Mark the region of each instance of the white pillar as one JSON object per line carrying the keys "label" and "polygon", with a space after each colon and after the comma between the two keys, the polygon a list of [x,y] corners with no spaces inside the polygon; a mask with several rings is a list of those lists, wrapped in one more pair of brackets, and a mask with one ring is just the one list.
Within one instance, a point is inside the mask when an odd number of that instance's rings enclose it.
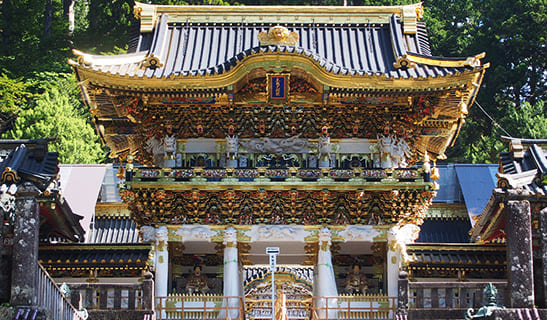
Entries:
{"label": "white pillar", "polygon": [[408,263],[408,257],[406,251],[406,244],[412,243],[419,237],[420,228],[413,224],[409,224],[402,226],[395,226],[389,229],[387,236],[388,247],[387,254],[387,292],[388,296],[393,297],[398,297],[398,285],[399,271],[401,266]]}
{"label": "white pillar", "polygon": [[161,226],[156,229],[155,256],[155,297],[166,297],[168,294],[168,273],[169,267],[168,244],[168,231],[165,226]]}
{"label": "white pillar", "polygon": [[[316,278],[314,284],[314,292],[319,297],[337,297],[338,295],[332,260],[332,257],[330,249],[331,241],[331,233],[329,229],[324,226],[319,232],[319,246],[316,270]],[[334,308],[337,307],[337,299],[330,298],[327,303],[327,299],[317,299],[317,307],[319,307],[318,316],[325,319],[338,319],[336,310],[328,310],[324,309],[327,305]]]}
{"label": "white pillar", "polygon": [[[224,308],[227,305],[230,309],[228,314],[230,319],[236,319],[239,315],[239,300],[240,294],[239,267],[238,259],[237,238],[237,231],[232,227],[228,227],[225,231],[223,244],[225,245],[224,254],[224,296],[229,297],[237,297],[226,300],[222,303]],[[221,310],[218,318],[225,318],[225,310]]]}

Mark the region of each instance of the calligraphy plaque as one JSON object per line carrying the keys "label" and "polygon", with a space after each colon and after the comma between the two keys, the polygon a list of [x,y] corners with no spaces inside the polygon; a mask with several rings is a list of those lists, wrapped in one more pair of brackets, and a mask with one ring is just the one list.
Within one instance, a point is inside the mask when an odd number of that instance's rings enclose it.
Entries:
{"label": "calligraphy plaque", "polygon": [[288,75],[271,75],[268,77],[269,81],[269,85],[268,87],[270,100],[279,102],[286,101],[288,96]]}

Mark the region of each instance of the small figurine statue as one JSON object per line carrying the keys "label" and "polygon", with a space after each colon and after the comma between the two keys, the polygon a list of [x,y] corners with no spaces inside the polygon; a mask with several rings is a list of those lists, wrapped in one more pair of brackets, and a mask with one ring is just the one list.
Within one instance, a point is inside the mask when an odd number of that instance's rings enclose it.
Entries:
{"label": "small figurine statue", "polygon": [[128,155],[127,158],[127,162],[125,167],[126,171],[125,177],[126,181],[132,181],[132,179],[134,167],[133,161],[134,159],[132,155]]}
{"label": "small figurine statue", "polygon": [[193,294],[206,294],[209,290],[208,279],[205,275],[201,273],[201,267],[196,265],[193,269],[193,273],[189,276],[187,280],[185,289],[186,293]]}
{"label": "small figurine statue", "polygon": [[426,182],[430,182],[431,180],[431,176],[430,178],[431,173],[431,169],[430,160],[429,156],[427,152],[425,152],[423,161],[422,170],[423,168],[424,180]]}
{"label": "small figurine statue", "polygon": [[345,284],[345,289],[346,293],[355,295],[356,294],[365,294],[368,288],[368,284],[365,275],[361,273],[359,265],[355,265],[351,268],[353,269],[346,279]]}
{"label": "small figurine statue", "polygon": [[163,140],[164,156],[164,166],[167,167],[175,167],[176,163],[176,145],[177,147],[176,137],[173,135],[169,136],[165,136]]}
{"label": "small figurine statue", "polygon": [[237,135],[232,135],[230,136],[226,136],[226,158],[229,159],[237,159],[238,155],[239,144],[239,140]]}
{"label": "small figurine statue", "polygon": [[392,168],[392,157],[393,139],[391,136],[387,135],[377,136],[378,144],[378,148],[380,152],[380,165],[382,169]]}

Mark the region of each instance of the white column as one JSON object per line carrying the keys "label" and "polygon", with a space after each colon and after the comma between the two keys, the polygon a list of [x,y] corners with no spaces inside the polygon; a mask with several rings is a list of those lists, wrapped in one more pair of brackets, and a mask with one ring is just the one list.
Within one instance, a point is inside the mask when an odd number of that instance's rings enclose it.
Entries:
{"label": "white column", "polygon": [[[240,294],[239,267],[238,259],[237,238],[237,231],[232,227],[228,227],[225,231],[223,244],[225,245],[224,254],[224,296],[231,297],[239,297],[229,299],[223,302],[223,306],[228,305],[229,308],[234,308],[229,310],[229,318],[233,319],[238,317],[239,313],[239,300]],[[218,318],[225,318],[225,310],[221,310]]]}
{"label": "white column", "polygon": [[[331,243],[331,233],[329,229],[324,226],[319,232],[319,246],[316,270],[316,278],[314,284],[314,292],[319,297],[337,297],[338,295],[332,261],[332,257],[330,249]],[[318,315],[320,318],[331,319],[338,319],[336,310],[329,310],[327,313],[325,309],[327,305],[327,299],[317,299],[317,306],[322,309],[318,310]],[[328,299],[328,306],[333,308],[337,307],[337,299],[330,298],[332,299]]]}
{"label": "white column", "polygon": [[156,229],[155,256],[155,297],[166,297],[168,294],[168,272],[169,268],[168,243],[168,231],[165,226],[161,226]]}
{"label": "white column", "polygon": [[420,228],[413,224],[409,224],[402,226],[395,226],[389,229],[387,236],[388,247],[387,254],[387,292],[388,296],[393,297],[398,297],[398,285],[399,271],[401,266],[408,263],[408,257],[406,251],[406,244],[412,243],[419,237]]}

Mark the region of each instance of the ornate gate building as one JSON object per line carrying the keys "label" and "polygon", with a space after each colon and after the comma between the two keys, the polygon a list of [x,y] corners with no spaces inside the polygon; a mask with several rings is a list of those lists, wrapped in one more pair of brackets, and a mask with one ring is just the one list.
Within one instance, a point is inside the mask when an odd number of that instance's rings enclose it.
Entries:
{"label": "ornate gate building", "polygon": [[407,261],[406,246],[417,238],[426,211],[436,193],[438,173],[434,164],[454,141],[479,88],[487,66],[479,62],[484,55],[460,58],[432,57],[425,27],[420,21],[423,11],[421,4],[387,7],[265,7],[165,6],[136,3],[135,14],[140,23],[140,32],[131,39],[128,54],[109,56],[92,55],[76,51],[78,59],[71,62],[103,142],[110,147],[112,157],[119,159],[125,171],[121,194],[140,230],[142,238],[155,246],[149,262],[154,271],[157,318],[165,319],[198,309],[222,318],[246,317],[256,319],[271,318],[271,279],[265,247],[280,247],[276,274],[276,313],[291,319],[320,318],[342,319],[366,314],[380,319],[393,317],[397,294],[397,280]]}

